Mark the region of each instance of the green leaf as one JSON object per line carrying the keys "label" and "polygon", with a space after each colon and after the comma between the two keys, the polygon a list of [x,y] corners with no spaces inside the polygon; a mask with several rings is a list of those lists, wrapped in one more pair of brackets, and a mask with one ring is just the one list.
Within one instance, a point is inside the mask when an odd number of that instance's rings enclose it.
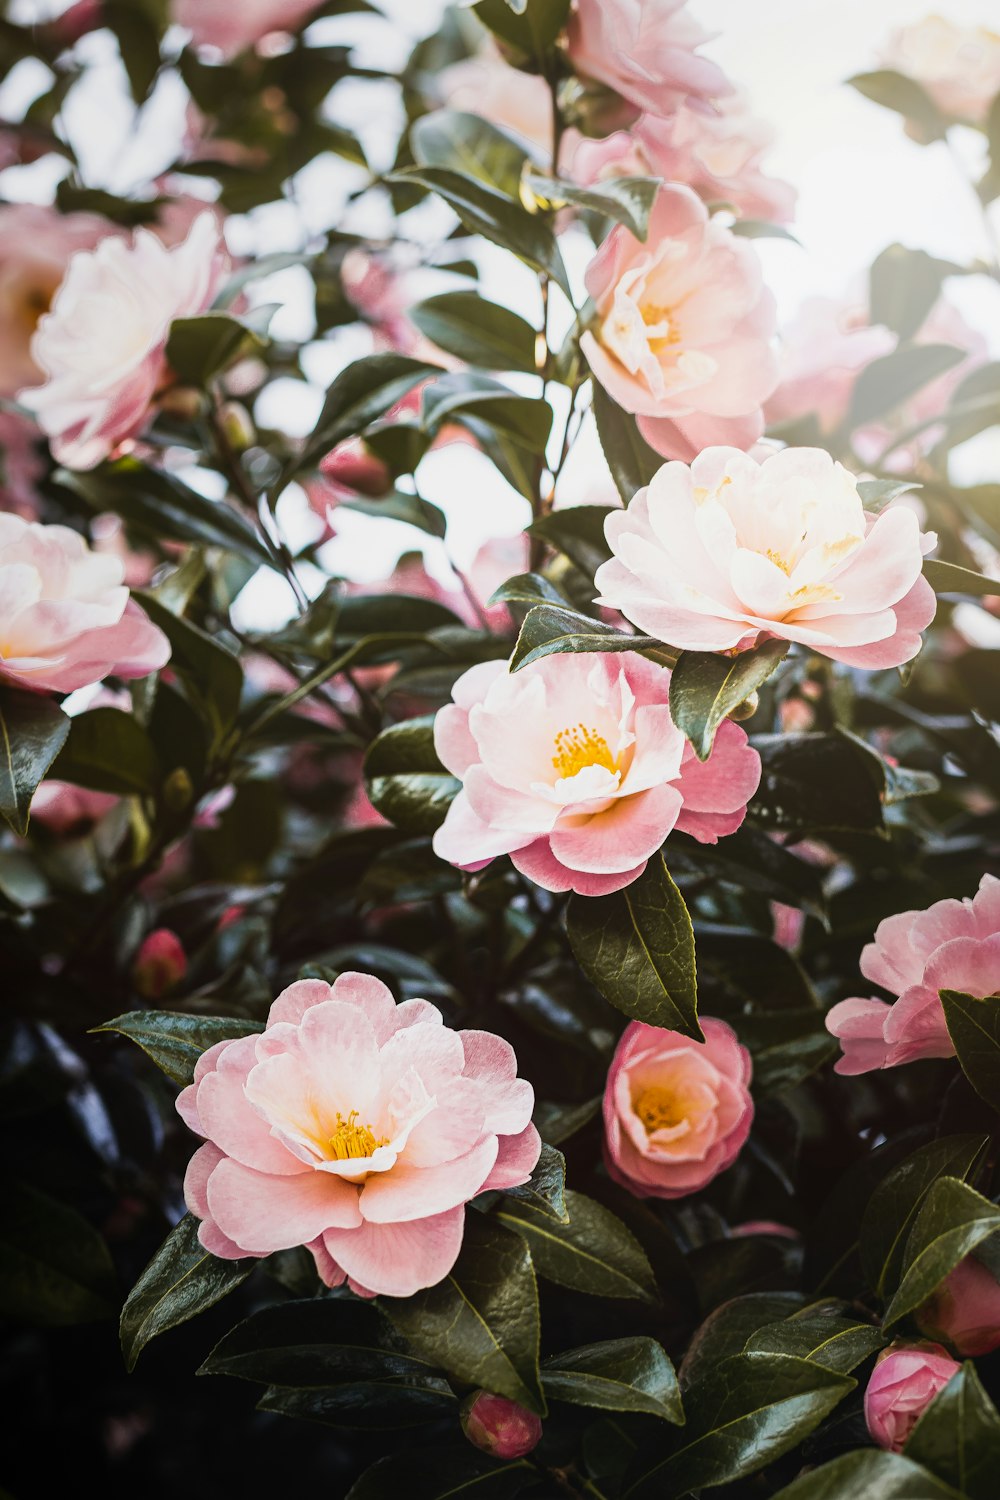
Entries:
{"label": "green leaf", "polygon": [[118,40],[120,55],[128,77],[133,100],[140,105],[146,100],[161,66],[160,45],[165,28],[167,7],[162,0],[104,0],[101,15],[102,22],[112,30]]}
{"label": "green leaf", "polygon": [[414,1375],[383,1381],[355,1379],[314,1389],[271,1388],[258,1403],[257,1410],[314,1422],[327,1426],[379,1431],[390,1428],[421,1426],[445,1418],[457,1419],[457,1399],[447,1382],[439,1375]]}
{"label": "green leaf", "polygon": [[796,1480],[776,1494],[772,1500],[963,1500],[959,1494],[903,1455],[872,1448],[863,1449],[843,1454],[819,1468],[809,1468]]}
{"label": "green leaf", "polygon": [[373,741],[366,755],[364,770],[371,802],[390,822],[413,833],[432,833],[439,827],[461,785],[440,763],[434,747],[434,716],[407,720],[386,729]]}
{"label": "green leaf", "polygon": [[448,109],[437,109],[419,118],[411,127],[410,140],[414,161],[419,167],[442,168],[476,179],[492,190],[516,202],[519,198],[522,170],[527,160],[527,151],[514,138],[479,115]]}
{"label": "green leaf", "polygon": [[567,21],[570,7],[569,0],[525,0],[516,4],[509,0],[476,0],[475,13],[478,19],[506,44],[539,61],[550,51]]}
{"label": "green leaf", "polygon": [[112,707],[99,707],[75,716],[72,720],[69,737],[52,768],[53,777],[80,786],[117,795],[135,795],[156,796],[161,785],[162,772],[156,752],[146,731],[134,716]]}
{"label": "green leaf", "polygon": [[635,417],[623,411],[604,390],[598,382],[593,381],[593,407],[600,443],[623,503],[627,505],[639,490],[646,487],[664,463],[664,459],[644,440],[639,432]]}
{"label": "green leaf", "polygon": [[967,351],[946,344],[907,344],[865,366],[855,381],[846,425],[852,430],[891,413],[914,394],[967,357]]}
{"label": "green leaf", "polygon": [[769,1325],[751,1334],[745,1346],[746,1352],[766,1352],[793,1355],[813,1362],[841,1374],[847,1374],[883,1347],[886,1342],[879,1329],[840,1312],[837,1305],[807,1307],[794,1313],[786,1319]]}
{"label": "green leaf", "polygon": [[566,600],[556,587],[543,576],[532,572],[510,578],[497,588],[488,602],[492,605],[503,603],[524,605],[531,607],[540,603],[551,603],[559,607],[566,607]]}
{"label": "green leaf", "polygon": [[[826,901],[823,871],[802,859],[751,824],[745,822],[737,831],[713,845],[690,846],[691,874],[708,874],[746,890],[768,895],[771,899],[806,910],[826,922]],[[678,872],[684,869],[689,845],[682,848],[679,836],[674,839],[672,862]]]}
{"label": "green leaf", "polygon": [[657,1292],[652,1270],[640,1244],[620,1220],[600,1204],[578,1192],[567,1189],[565,1199],[570,1218],[564,1225],[524,1203],[508,1200],[494,1215],[525,1238],[530,1247],[531,1257],[539,1274],[558,1284],[590,1295],[656,1302]]}
{"label": "green leaf", "polygon": [[450,1274],[439,1284],[405,1299],[381,1298],[378,1305],[407,1340],[415,1354],[439,1366],[462,1383],[492,1391],[544,1415],[545,1405],[538,1372],[540,1330],[537,1288],[530,1256],[523,1240],[494,1220],[468,1213],[461,1253]]}
{"label": "green leaf", "polygon": [[142,605],[154,623],[164,631],[171,644],[170,666],[182,679],[192,703],[210,731],[214,748],[219,747],[234,725],[239,709],[243,678],[240,661],[232,652],[191,622],[174,615],[150,591],[135,591],[134,596]]}
{"label": "green leaf", "polygon": [[215,311],[195,316],[173,319],[164,354],[170,368],[183,382],[202,388],[217,374],[237,359],[249,354],[260,353],[265,341],[236,317],[223,312]]}
{"label": "green leaf", "polygon": [[877,257],[870,270],[870,323],[886,325],[904,341],[918,332],[940,295],[945,263],[920,250],[912,250],[898,243],[889,246]]}
{"label": "green leaf", "polygon": [[674,1030],[700,1041],[704,1039],[698,1022],[694,935],[688,910],[659,853],[650,859],[642,876],[622,890],[599,898],[572,896],[567,913],[567,931],[573,954],[587,978],[610,1003],[632,1019]]}
{"label": "green leaf", "polygon": [[1000,995],[995,994],[984,998],[949,990],[941,990],[940,996],[948,1029],[962,1068],[979,1095],[993,1108],[1000,1111]]}
{"label": "green leaf", "polygon": [[144,1347],[156,1336],[192,1318],[216,1303],[248,1278],[257,1264],[256,1260],[221,1260],[205,1251],[197,1237],[199,1221],[187,1213],[175,1227],[145,1269],[127,1299],[121,1312],[120,1331],[121,1344],[127,1367],[131,1371]]}
{"label": "green leaf", "polygon": [[463,1437],[461,1447],[430,1449],[422,1446],[417,1453],[397,1453],[379,1460],[358,1479],[346,1496],[347,1500],[416,1500],[510,1500],[538,1478],[536,1468],[523,1459],[507,1463],[472,1452]]}
{"label": "green leaf", "polygon": [[566,607],[543,604],[531,608],[524,620],[511,659],[510,671],[515,671],[553,654],[587,652],[624,651],[654,652],[662,665],[671,665],[674,659],[653,637],[631,635],[618,631],[612,627]]}
{"label": "green leaf", "polygon": [[920,1208],[907,1241],[900,1285],[884,1314],[884,1327],[889,1327],[919,1307],[963,1258],[981,1242],[1000,1228],[1000,1209],[963,1182],[953,1177],[941,1177],[931,1187]]}
{"label": "green leaf", "polygon": [[923,568],[924,576],[937,593],[966,595],[975,597],[988,596],[1000,596],[1000,580],[993,579],[952,563],[929,559],[924,561]]}
{"label": "green leaf", "polygon": [[941,138],[945,132],[945,122],[927,91],[916,80],[892,70],[877,70],[856,75],[847,80],[856,90],[874,102],[898,113],[918,127],[922,141],[927,142]]}
{"label": "green leaf", "polygon": [[605,522],[608,516],[614,513],[614,508],[592,505],[578,505],[547,515],[532,523],[527,529],[528,535],[543,538],[552,548],[562,551],[590,580],[598,567],[611,556],[611,549],[605,535]]}
{"label": "green leaf", "polygon": [[551,228],[543,218],[531,214],[518,203],[488,187],[476,178],[444,167],[414,167],[391,173],[386,180],[391,182],[414,183],[438,194],[454,211],[466,229],[509,251],[539,272],[550,276],[571,301],[572,295],[564,262]]}
{"label": "green leaf", "polygon": [[671,718],[691,743],[701,761],[709,759],[717,731],[722,722],[768,679],[787,654],[789,644],[782,640],[769,640],[759,646],[731,656],[705,652],[682,651],[671,676],[669,703]]}
{"label": "green leaf", "polygon": [[658,178],[626,177],[603,180],[598,186],[584,187],[529,170],[524,176],[523,183],[545,207],[553,209],[570,206],[592,211],[622,226],[637,239],[643,242],[647,239],[650,213],[661,183]]}
{"label": "green leaf", "polygon": [[914,492],[923,487],[914,481],[904,480],[871,479],[858,481],[856,486],[866,512],[870,514],[878,514],[901,494]]}
{"label": "green leaf", "polygon": [[973,1362],[967,1361],[923,1412],[905,1447],[906,1457],[919,1464],[972,1500],[995,1500],[1000,1459],[1000,1416],[980,1381]]}
{"label": "green leaf", "polygon": [[684,1424],[684,1414],[676,1374],[672,1363],[660,1344],[651,1338],[639,1336],[614,1339],[581,1347],[552,1357],[542,1365],[542,1383],[548,1398],[593,1408],[647,1414],[674,1424]]}
{"label": "green leaf", "polygon": [[675,1440],[674,1451],[648,1469],[623,1491],[623,1500],[660,1500],[667,1495],[685,1496],[689,1491],[729,1483],[758,1471],[795,1446],[816,1427],[855,1386],[855,1381],[802,1358],[768,1353],[745,1353],[728,1358],[685,1394],[686,1426]]}
{"label": "green leaf", "polygon": [[479,373],[454,372],[442,376],[426,387],[423,398],[422,424],[429,433],[436,435],[447,422],[472,417],[507,435],[537,456],[544,453],[552,423],[552,410],[546,400],[518,395],[502,383]]}
{"label": "green leaf", "polygon": [[941,447],[951,448],[996,425],[1000,420],[1000,361],[989,361],[972,369],[953,390],[942,418],[946,425]]}
{"label": "green leaf", "polygon": [[115,1273],[106,1242],[93,1226],[74,1209],[27,1184],[6,1178],[2,1186],[4,1210],[3,1226],[0,1230],[0,1313],[4,1319],[50,1327],[87,1323],[113,1316],[118,1302]]}
{"label": "green leaf", "polygon": [[507,1197],[525,1202],[528,1206],[565,1224],[569,1217],[565,1199],[565,1186],[566,1164],[562,1153],[549,1144],[543,1143],[538,1161],[528,1181],[522,1185],[505,1190]]}
{"label": "green leaf", "polygon": [[195,1064],[202,1053],[218,1041],[250,1035],[264,1030],[261,1023],[230,1017],[194,1015],[171,1011],[130,1011],[94,1029],[96,1033],[112,1032],[120,1034],[139,1045],[164,1073],[179,1085],[186,1086],[192,1082]]}
{"label": "green leaf", "polygon": [[950,1136],[929,1142],[893,1168],[871,1194],[861,1225],[860,1240],[863,1268],[869,1286],[881,1297],[885,1297],[898,1286],[908,1238],[916,1216],[935,1182],[945,1176],[964,1180],[971,1174],[987,1144],[987,1138],[980,1134]]}
{"label": "green leaf", "polygon": [[440,367],[393,352],[386,352],[367,356],[352,363],[340,372],[328,389],[322,410],[313,431],[306,440],[301,453],[294,459],[282,477],[282,486],[298,472],[312,467],[315,462],[347,438],[358,434],[396,405],[421,381],[440,372]]}
{"label": "green leaf", "polygon": [[396,489],[383,497],[373,498],[355,496],[340,501],[339,506],[377,518],[388,519],[411,525],[428,535],[441,539],[445,537],[447,528],[446,517],[439,507],[417,495]]}
{"label": "green leaf", "polygon": [[745,1352],[753,1334],[787,1318],[791,1314],[802,1309],[803,1296],[792,1292],[754,1292],[735,1297],[716,1307],[696,1330],[685,1354],[679,1373],[683,1390],[702,1380],[725,1358]]}
{"label": "green leaf", "polygon": [[37,788],[65,743],[70,731],[70,720],[53,698],[44,694],[24,691],[3,686],[0,690],[0,813],[15,833],[24,836],[27,832],[31,801]]}
{"label": "green leaf", "polygon": [[431,297],[410,309],[408,316],[424,336],[441,349],[466,363],[494,370],[508,370],[536,374],[536,330],[521,316],[507,308],[489,301],[473,291],[453,291]]}
{"label": "green leaf", "polygon": [[786,227],[769,221],[741,218],[736,219],[731,226],[732,232],[736,235],[752,239],[761,238],[777,238],[787,240],[797,245],[802,244]]}
{"label": "green leaf", "polygon": [[751,742],[762,758],[762,779],[750,805],[754,821],[769,830],[799,832],[825,830],[877,831],[883,827],[882,797],[885,779],[879,761],[847,734],[755,735]]}

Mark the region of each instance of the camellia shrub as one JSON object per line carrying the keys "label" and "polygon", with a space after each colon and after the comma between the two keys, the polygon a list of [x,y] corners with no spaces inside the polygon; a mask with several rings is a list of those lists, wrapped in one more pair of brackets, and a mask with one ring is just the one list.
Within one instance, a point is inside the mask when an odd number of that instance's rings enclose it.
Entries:
{"label": "camellia shrub", "polygon": [[[841,298],[814,298],[781,330],[760,239],[792,235],[795,193],[767,169],[768,130],[714,61],[686,0],[472,0],[416,44],[363,0],[82,0],[40,21],[14,6],[0,28],[6,118],[0,128],[0,931],[2,974],[4,1494],[230,1498],[307,1487],[333,1497],[643,1500],[995,1500],[1000,1469],[1000,635],[1000,483],[967,481],[1000,426],[1000,368],[952,299],[1000,279],[987,234],[961,264],[893,243]],[[984,214],[1000,190],[1000,38],[933,17],[884,39],[881,68],[849,81],[931,154],[973,164]],[[97,167],[127,115],[138,149]],[[498,496],[527,520],[516,536],[494,523]]]}

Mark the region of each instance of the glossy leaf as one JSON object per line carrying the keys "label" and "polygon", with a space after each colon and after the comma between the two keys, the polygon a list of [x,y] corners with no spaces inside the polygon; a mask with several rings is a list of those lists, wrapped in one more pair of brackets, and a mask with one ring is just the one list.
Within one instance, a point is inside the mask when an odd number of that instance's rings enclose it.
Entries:
{"label": "glossy leaf", "polygon": [[716,1307],[694,1332],[680,1368],[681,1385],[684,1390],[705,1378],[723,1359],[746,1351],[749,1341],[754,1334],[784,1320],[802,1309],[803,1297],[797,1292],[756,1292],[737,1296]]}
{"label": "glossy leaf", "polygon": [[947,1026],[962,1068],[979,1095],[995,1109],[1000,1110],[1000,996],[994,995],[982,998],[950,990],[941,990],[940,996]]}
{"label": "glossy leaf", "polygon": [[353,1378],[338,1384],[327,1384],[321,1388],[303,1389],[276,1387],[269,1389],[258,1403],[258,1410],[338,1428],[350,1428],[381,1432],[386,1429],[416,1427],[444,1418],[457,1419],[457,1400],[448,1383],[441,1376],[412,1374],[397,1379],[380,1381]]}
{"label": "glossy leaf", "polygon": [[3,686],[0,690],[0,813],[14,832],[22,836],[27,832],[31,802],[37,788],[64,745],[70,732],[70,721],[54,699],[44,694],[23,691]]}
{"label": "glossy leaf", "polygon": [[762,757],[762,781],[749,807],[752,819],[768,830],[798,832],[829,830],[879,831],[883,823],[882,796],[885,781],[876,758],[844,734],[755,735],[752,742]]}
{"label": "glossy leaf", "polygon": [[705,762],[710,756],[716,733],[721,723],[769,678],[788,652],[787,642],[772,640],[732,657],[705,652],[682,651],[671,676],[669,706],[672,719],[690,741],[699,759]]}
{"label": "glossy leaf", "polygon": [[79,1211],[24,1182],[6,1178],[3,1183],[4,1214],[0,1237],[0,1313],[7,1321],[53,1327],[88,1323],[113,1316],[119,1297],[113,1264],[105,1240]]}
{"label": "glossy leaf", "polygon": [[342,441],[361,432],[397,404],[422,380],[439,372],[439,367],[393,352],[368,355],[350,364],[337,376],[328,389],[322,410],[313,431],[284,477],[288,480],[301,470],[307,469]]}
{"label": "glossy leaf", "polygon": [[440,825],[461,784],[441,764],[434,749],[433,717],[406,720],[383,731],[371,744],[365,759],[365,773],[371,802],[390,822],[413,833],[431,833]]}
{"label": "glossy leaf", "polygon": [[866,512],[870,514],[877,514],[900,495],[906,493],[912,493],[921,488],[920,484],[907,480],[869,479],[857,481],[857,488]]}
{"label": "glossy leaf", "polygon": [[171,323],[165,351],[166,360],[172,371],[184,382],[200,387],[206,386],[213,377],[237,359],[261,352],[263,342],[256,333],[235,317],[219,310],[190,317],[177,318]]}
{"label": "glossy leaf", "polygon": [[605,534],[605,520],[614,511],[606,506],[578,505],[551,514],[533,522],[527,529],[529,535],[541,538],[551,546],[563,552],[590,579],[600,565],[612,555]]}
{"label": "glossy leaf", "polygon": [[926,559],[923,566],[924,575],[936,593],[968,595],[974,597],[991,596],[1000,596],[1000,580],[984,576],[956,564],[930,559]]}
{"label": "glossy leaf", "polygon": [[430,536],[442,539],[446,536],[447,522],[444,513],[439,507],[417,495],[396,489],[383,497],[373,498],[355,496],[339,501],[340,506],[376,518],[389,519],[410,525]]}
{"label": "glossy leaf", "polygon": [[157,754],[148,734],[134,716],[112,707],[98,707],[72,717],[69,737],[52,768],[52,777],[80,786],[117,795],[157,795],[163,774]]}
{"label": "glossy leaf", "polygon": [[864,1448],[858,1451],[846,1453],[817,1468],[809,1467],[799,1478],[776,1494],[773,1500],[963,1500],[958,1492],[903,1455],[874,1448]]}
{"label": "glossy leaf", "polygon": [[649,1414],[674,1424],[683,1424],[684,1414],[676,1374],[672,1363],[660,1344],[648,1337],[628,1337],[592,1344],[551,1357],[542,1366],[542,1382],[547,1398],[599,1409]]}
{"label": "glossy leaf", "polygon": [[530,607],[540,603],[550,603],[562,608],[567,606],[564,597],[554,585],[544,576],[532,572],[510,578],[500,585],[494,592],[488,602],[492,605],[503,603],[524,605]]}
{"label": "glossy leaf", "polygon": [[667,868],[661,853],[651,857],[643,874],[623,890],[598,898],[572,897],[567,914],[567,931],[573,954],[587,978],[611,1004],[633,1019],[674,1030],[703,1041],[697,1017],[697,991],[694,936],[688,909]]}
{"label": "glossy leaf", "polygon": [[569,12],[569,0],[480,0],[475,0],[475,15],[502,41],[528,55],[540,60],[550,50],[565,25]]}
{"label": "glossy leaf", "polygon": [[593,386],[593,407],[600,443],[623,503],[627,505],[638,491],[646,486],[665,461],[644,439],[638,431],[635,417],[623,411],[595,380]]}
{"label": "glossy leaf", "polygon": [[916,1217],[907,1242],[900,1285],[886,1310],[883,1325],[888,1328],[919,1307],[963,1258],[980,1243],[1000,1228],[1000,1209],[964,1183],[954,1177],[940,1177],[929,1190]]}
{"label": "glossy leaf", "polygon": [[672,660],[653,637],[629,635],[571,609],[557,605],[541,604],[530,609],[524,620],[511,659],[511,670],[516,671],[548,656],[568,652],[653,651],[664,658],[664,666]]}
{"label": "glossy leaf", "polygon": [[429,340],[444,351],[467,363],[488,369],[518,371],[531,374],[537,373],[535,355],[536,331],[525,319],[510,309],[489,301],[473,291],[455,291],[437,295],[415,305],[409,312],[410,319]]}
{"label": "glossy leaf", "polygon": [[194,624],[173,614],[150,591],[137,591],[135,595],[152,620],[166,633],[171,645],[170,669],[182,678],[189,698],[208,728],[214,748],[219,748],[234,725],[239,709],[243,680],[242,668],[238,657],[218,641]]}
{"label": "glossy leaf", "polygon": [[511,1500],[537,1478],[537,1470],[524,1459],[504,1462],[472,1452],[463,1438],[461,1447],[430,1449],[423,1446],[411,1453],[397,1453],[379,1460],[358,1479],[346,1496],[346,1500],[398,1500],[401,1495],[410,1500]]}
{"label": "glossy leaf", "polygon": [[472,417],[507,435],[533,453],[540,455],[544,452],[552,422],[552,411],[547,402],[538,398],[519,395],[503,383],[478,373],[457,372],[443,375],[424,389],[422,419],[427,432],[437,435],[447,422]]}
{"label": "glossy leaf", "polygon": [[973,1363],[967,1360],[922,1414],[906,1444],[905,1455],[972,1500],[993,1500],[997,1492],[997,1475],[1000,1468],[1000,1415],[982,1385]]}
{"label": "glossy leaf", "polygon": [[841,1374],[847,1374],[882,1348],[886,1342],[879,1329],[870,1323],[860,1322],[834,1305],[808,1307],[793,1313],[786,1319],[766,1326],[751,1334],[745,1346],[746,1352],[765,1352],[787,1354],[806,1359]]}
{"label": "glossy leaf", "polygon": [[648,234],[650,212],[661,183],[658,178],[628,177],[607,179],[592,187],[584,187],[535,172],[527,172],[524,179],[525,185],[546,208],[558,208],[571,206],[596,213],[622,226],[637,239],[644,242]]}
{"label": "glossy leaf", "polygon": [[438,109],[419,118],[411,128],[410,139],[414,160],[420,167],[443,168],[473,178],[513,201],[518,201],[522,171],[527,160],[527,151],[512,136],[480,115],[451,109]]}
{"label": "glossy leaf", "polygon": [[547,1279],[575,1290],[597,1296],[655,1301],[657,1294],[651,1267],[640,1244],[615,1214],[577,1191],[566,1190],[566,1206],[570,1218],[565,1225],[523,1203],[508,1200],[495,1216],[526,1239],[537,1272]]}
{"label": "glossy leaf", "polygon": [[538,1161],[528,1181],[523,1185],[505,1190],[507,1196],[523,1202],[533,1209],[564,1223],[569,1219],[565,1198],[566,1163],[562,1153],[549,1144],[543,1143]]}
{"label": "glossy leaf", "polygon": [[203,1052],[218,1041],[250,1035],[264,1030],[263,1024],[230,1017],[196,1015],[165,1011],[150,1010],[129,1012],[94,1029],[99,1033],[115,1032],[138,1044],[166,1075],[179,1085],[185,1086],[191,1083],[196,1062]]}

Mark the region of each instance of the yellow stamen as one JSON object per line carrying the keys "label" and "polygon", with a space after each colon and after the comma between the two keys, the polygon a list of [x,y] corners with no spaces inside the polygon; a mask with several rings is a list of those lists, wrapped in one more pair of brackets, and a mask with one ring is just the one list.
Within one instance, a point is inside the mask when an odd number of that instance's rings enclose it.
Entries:
{"label": "yellow stamen", "polygon": [[790,575],[792,568],[792,564],[780,553],[769,548],[766,555],[771,562],[787,575]]}
{"label": "yellow stamen", "polygon": [[556,736],[554,742],[556,753],[552,758],[552,763],[561,777],[571,777],[590,765],[600,765],[613,773],[618,769],[606,739],[593,728],[588,728],[581,724],[561,730]]}
{"label": "yellow stamen", "polygon": [[371,1125],[357,1125],[358,1110],[352,1110],[345,1122],[340,1111],[336,1114],[336,1128],[328,1143],[332,1159],[344,1160],[370,1157],[377,1148],[388,1143],[388,1137],[376,1139]]}
{"label": "yellow stamen", "polygon": [[650,1135],[659,1129],[670,1128],[683,1122],[686,1117],[682,1100],[678,1100],[676,1095],[664,1087],[654,1085],[643,1090],[634,1101],[634,1110]]}

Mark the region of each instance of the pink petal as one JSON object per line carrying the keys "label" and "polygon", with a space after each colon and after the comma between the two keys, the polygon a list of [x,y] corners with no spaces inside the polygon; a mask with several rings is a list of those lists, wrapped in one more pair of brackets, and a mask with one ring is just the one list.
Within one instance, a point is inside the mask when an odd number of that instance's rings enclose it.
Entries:
{"label": "pink petal", "polygon": [[552,855],[568,868],[590,874],[618,874],[649,858],[660,847],[675,824],[682,805],[681,794],[675,785],[667,784],[636,795],[617,798],[605,811],[595,814],[564,814],[550,836]]}
{"label": "pink petal", "polygon": [[494,1190],[504,1190],[527,1182],[538,1161],[541,1148],[541,1139],[534,1125],[529,1123],[518,1135],[504,1135],[499,1138],[499,1150],[496,1162],[489,1176],[483,1184],[481,1191]]}
{"label": "pink petal", "polygon": [[328,1230],[323,1237],[326,1248],[335,1262],[345,1270],[354,1289],[362,1294],[407,1297],[424,1288],[437,1284],[453,1267],[460,1251],[464,1230],[465,1207],[457,1207],[430,1218],[388,1224],[364,1222],[358,1229]]}
{"label": "pink petal", "polygon": [[518,871],[545,889],[558,893],[570,890],[585,896],[597,896],[609,894],[628,885],[642,874],[646,866],[646,861],[630,870],[607,875],[589,874],[567,868],[553,854],[546,838],[511,853],[511,862]]}
{"label": "pink petal", "polygon": [[259,1255],[304,1244],[332,1228],[346,1229],[361,1223],[357,1190],[332,1174],[312,1170],[289,1178],[262,1174],[226,1158],[217,1165],[208,1184],[207,1196],[212,1217],[223,1233],[246,1253]]}
{"label": "pink petal", "polygon": [[306,979],[295,982],[282,991],[271,1005],[267,1022],[268,1029],[279,1023],[288,1023],[296,1025],[301,1021],[307,1009],[331,999],[331,986],[324,981],[317,979]]}
{"label": "pink petal", "polygon": [[390,1171],[369,1175],[361,1192],[359,1207],[365,1221],[383,1223],[407,1222],[435,1215],[457,1207],[478,1194],[494,1166],[498,1152],[497,1137],[488,1135],[463,1157],[433,1166],[421,1167],[410,1165],[404,1154]]}
{"label": "pink petal", "polygon": [[460,1033],[464,1055],[463,1076],[477,1081],[482,1087],[482,1094],[486,1110],[485,1129],[501,1135],[511,1135],[521,1132],[529,1122],[534,1105],[534,1091],[528,1082],[517,1077],[517,1063],[514,1050],[506,1040],[487,1031],[465,1030]]}
{"label": "pink petal", "polygon": [[271,1135],[270,1124],[253,1107],[247,1096],[246,1087],[249,1074],[257,1067],[256,1036],[247,1036],[231,1046],[219,1057],[217,1067],[206,1076],[198,1087],[197,1108],[205,1134],[227,1155],[247,1166],[269,1174],[292,1175],[305,1170],[304,1164],[290,1153],[287,1148]]}

